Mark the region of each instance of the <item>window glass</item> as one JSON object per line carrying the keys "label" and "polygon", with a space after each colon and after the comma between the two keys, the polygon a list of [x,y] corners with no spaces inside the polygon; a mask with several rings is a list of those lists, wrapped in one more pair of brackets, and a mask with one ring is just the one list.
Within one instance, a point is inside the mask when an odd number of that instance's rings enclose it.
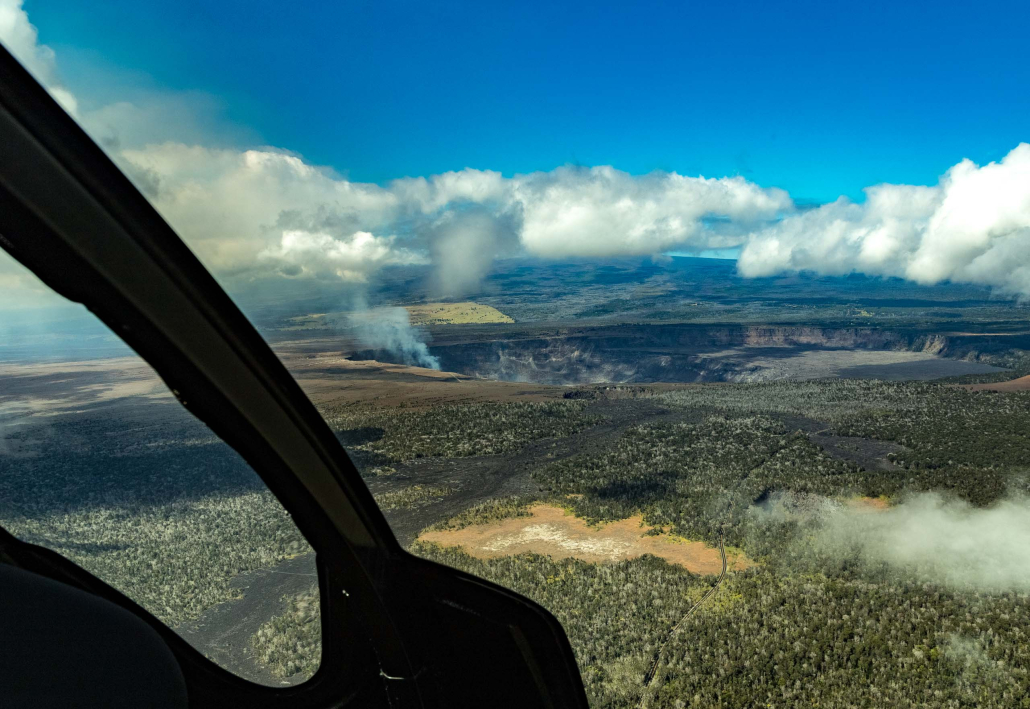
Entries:
{"label": "window glass", "polygon": [[[890,13],[855,12],[847,4],[731,3],[592,4],[588,12],[559,3],[294,3],[287,12],[205,2],[203,21],[156,3],[101,3],[88,14],[49,3],[9,1],[0,35],[169,222],[249,318],[335,430],[401,544],[412,553],[476,574],[537,600],[563,623],[594,707],[1030,707],[1030,216],[1030,66],[1026,51],[1027,6],[892,3]],[[318,655],[317,602],[300,585],[278,588],[274,610],[239,611],[236,631],[267,667]],[[43,433],[72,418],[27,394],[6,396],[5,465],[49,453]],[[9,353],[23,359],[44,345],[78,349],[72,360],[121,356],[101,329],[23,337],[38,324],[11,311]],[[135,425],[167,407],[148,390],[115,398],[90,380],[68,412],[132,402]],[[215,445],[184,423],[135,455],[181,460]],[[230,592],[268,573],[237,560],[225,551]],[[282,572],[293,562],[286,535],[270,553]],[[68,430],[60,446],[99,446],[94,435]],[[251,608],[247,589],[217,608]],[[73,373],[62,372],[49,384],[75,388]],[[136,440],[119,430],[104,441]]]}
{"label": "window glass", "polygon": [[0,251],[0,270],[24,297],[0,311],[0,524],[19,539],[57,551],[129,596],[215,662],[247,679],[270,685],[293,684],[312,676],[320,661],[319,603],[314,553],[286,511],[241,457],[180,405],[151,367],[80,306],[71,306],[49,296],[32,276]]}

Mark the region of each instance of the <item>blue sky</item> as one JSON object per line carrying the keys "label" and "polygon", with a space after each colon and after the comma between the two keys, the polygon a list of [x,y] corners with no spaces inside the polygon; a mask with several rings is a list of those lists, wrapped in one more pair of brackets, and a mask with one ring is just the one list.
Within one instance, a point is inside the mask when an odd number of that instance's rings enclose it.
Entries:
{"label": "blue sky", "polygon": [[712,177],[740,175],[763,186],[785,188],[796,201],[829,201],[842,194],[861,200],[861,188],[881,182],[931,184],[962,157],[981,164],[1000,159],[1030,132],[1030,65],[1026,49],[1027,3],[794,2],[790,3],[606,3],[378,2],[330,3],[234,2],[26,0],[24,7],[44,42],[56,51],[63,80],[79,95],[103,95],[105,84],[143,82],[160,88],[206,92],[221,102],[227,123],[240,127],[236,140],[287,147],[356,181],[375,182],[473,167],[511,174],[551,169],[562,164],[611,165],[636,175],[657,169]]}
{"label": "blue sky", "polygon": [[[989,286],[1030,299],[1030,61],[1025,47],[1030,4],[864,3],[499,4],[495,3],[235,3],[108,0],[90,5],[64,0],[0,0],[0,37],[105,149],[209,268],[226,283],[305,279],[334,287],[365,287],[392,265],[423,265],[440,297],[473,294],[498,260],[515,256],[541,259],[639,257],[676,253],[735,257],[738,273],[748,278],[800,271],[897,277],[927,285],[949,281]],[[22,278],[0,265],[0,285],[10,295]]]}

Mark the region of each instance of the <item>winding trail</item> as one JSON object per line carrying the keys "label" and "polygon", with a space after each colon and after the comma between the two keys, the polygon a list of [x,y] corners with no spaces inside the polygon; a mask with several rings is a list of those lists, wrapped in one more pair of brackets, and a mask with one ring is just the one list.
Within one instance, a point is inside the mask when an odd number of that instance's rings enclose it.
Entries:
{"label": "winding trail", "polygon": [[722,561],[722,571],[715,585],[706,592],[704,596],[691,607],[670,630],[655,656],[647,672],[639,705],[640,709],[646,709],[652,693],[651,686],[655,678],[662,657],[668,643],[689,616],[717,592],[723,581],[727,572],[727,559],[724,547],[724,540],[720,535],[720,550]]}

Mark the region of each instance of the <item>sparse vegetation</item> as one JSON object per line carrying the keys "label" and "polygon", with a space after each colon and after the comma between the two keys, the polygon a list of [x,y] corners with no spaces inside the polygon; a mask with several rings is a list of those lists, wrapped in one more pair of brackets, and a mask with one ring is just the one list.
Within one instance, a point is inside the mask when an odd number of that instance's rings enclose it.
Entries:
{"label": "sparse vegetation", "polygon": [[238,596],[230,581],[242,572],[273,566],[286,558],[311,551],[295,523],[244,460],[227,445],[213,438],[209,430],[177,405],[157,404],[147,410],[151,419],[122,418],[122,409],[91,415],[30,418],[17,434],[27,439],[44,437],[50,443],[31,456],[0,456],[0,524],[21,539],[55,549],[135,600],[170,626],[196,617],[213,605]]}
{"label": "sparse vegetation", "polygon": [[665,634],[716,579],[696,575],[654,557],[645,557],[615,564],[591,564],[574,559],[556,561],[544,556],[530,554],[487,560],[476,559],[459,550],[419,542],[411,549],[419,555],[466,571],[524,594],[546,607],[561,621],[576,652],[578,662],[593,707],[629,707],[635,705],[648,664]]}
{"label": "sparse vegetation", "polygon": [[406,411],[371,408],[356,409],[339,407],[326,409],[325,414],[330,424],[340,431],[341,438],[358,456],[391,463],[426,457],[456,457],[510,453],[518,450],[530,441],[542,438],[569,436],[596,422],[596,418],[585,415],[583,403],[574,401],[451,405],[422,410]]}
{"label": "sparse vegetation", "polygon": [[286,678],[299,674],[310,678],[317,670],[321,660],[321,630],[320,599],[318,589],[313,588],[308,591],[283,598],[287,610],[263,624],[251,639],[251,643],[257,654],[258,659],[277,677]]}
{"label": "sparse vegetation", "polygon": [[472,525],[483,524],[510,518],[529,516],[529,507],[532,501],[530,498],[520,497],[507,497],[494,499],[468,508],[456,516],[433,525],[428,529],[435,530],[460,530]]}
{"label": "sparse vegetation", "polygon": [[430,486],[415,485],[396,491],[379,493],[374,496],[379,507],[384,510],[401,509],[410,509],[422,506],[453,492],[453,488],[442,486]]}
{"label": "sparse vegetation", "polygon": [[906,385],[916,405],[871,407],[857,411],[841,420],[837,428],[842,434],[897,442],[909,450],[896,456],[896,462],[908,468],[941,468],[952,466],[981,469],[995,469],[1013,466],[1030,466],[1030,392],[1007,393],[975,392],[949,385]]}
{"label": "sparse vegetation", "polygon": [[748,508],[766,491],[785,489],[842,496],[869,486],[869,481],[853,466],[827,456],[803,434],[789,434],[782,424],[768,417],[711,415],[698,424],[649,425],[633,427],[598,455],[571,457],[534,472],[534,479],[579,515],[596,521],[621,519],[641,511],[647,524],[670,528],[674,534],[715,544],[723,531],[731,545],[743,541]]}
{"label": "sparse vegetation", "polygon": [[403,306],[408,311],[412,325],[466,324],[509,323],[515,322],[512,318],[491,306],[469,301],[453,303],[428,303]]}
{"label": "sparse vegetation", "polygon": [[768,383],[738,384],[731,386],[694,386],[660,395],[661,399],[671,405],[690,410],[702,409],[753,414],[789,414],[833,423],[849,415],[864,411],[894,409],[912,409],[924,406],[919,385],[909,383],[851,379],[841,380],[789,381]]}
{"label": "sparse vegetation", "polygon": [[[828,577],[820,574],[791,575],[760,567],[732,575],[712,600],[684,624],[667,649],[652,707],[715,706],[742,708],[765,706],[787,709],[799,706],[850,707],[1030,707],[1030,646],[1021,640],[1030,617],[1030,599],[1024,594],[963,595],[923,584]],[[413,549],[420,555],[470,572],[528,595],[554,613],[563,624],[575,650],[592,707],[635,707],[639,701],[644,673],[665,633],[710,585],[712,577],[698,577],[652,556],[612,565],[587,564],[576,560],[555,561],[533,554],[482,561],[455,549],[419,544]]]}
{"label": "sparse vegetation", "polygon": [[236,494],[219,494],[193,500],[175,500],[159,506],[127,505],[98,507],[42,516],[3,519],[3,526],[23,540],[54,549],[114,586],[171,626],[195,617],[216,604],[239,596],[230,583],[234,577],[246,571],[271,567],[288,557],[312,551],[294,522],[269,491],[253,491]]}
{"label": "sparse vegetation", "polygon": [[[544,500],[598,523],[640,514],[656,538],[675,534],[713,544],[720,538],[758,564],[729,574],[720,591],[669,640],[650,707],[821,707],[828,709],[1030,707],[1030,576],[1011,571],[1016,526],[1030,491],[1030,393],[972,392],[945,384],[1002,381],[1030,372],[1027,306],[970,285],[917,286],[897,279],[821,278],[805,273],[758,282],[737,278],[730,262],[678,259],[566,263],[498,259],[475,303],[430,303],[418,270],[383,271],[369,294],[374,306],[409,303],[407,318],[451,364],[471,363],[464,377],[368,362],[340,363],[358,347],[336,287],[300,305],[275,301],[247,309],[305,386],[325,405],[325,413],[394,524],[448,530],[529,515],[530,504]],[[55,549],[135,599],[171,627],[200,617],[217,604],[240,596],[238,576],[311,551],[293,521],[244,462],[178,405],[139,397],[150,385],[115,393],[121,364],[88,373],[4,361],[0,396],[0,524],[23,539]],[[569,634],[593,707],[637,707],[647,666],[670,630],[715,581],[652,556],[607,564],[526,554],[479,560],[459,550],[416,541],[411,551],[515,589],[552,610]],[[973,543],[967,554],[1010,564],[1002,582],[977,576],[977,563],[949,576],[932,554],[905,560],[869,553],[854,524],[832,527],[845,514],[891,517],[921,491],[939,492],[954,517],[976,522],[1001,509],[992,555]],[[256,582],[246,590],[282,609],[249,639],[256,660],[280,679],[313,673],[321,660],[320,610],[317,588],[281,598]],[[792,358],[821,360],[809,373],[844,371],[842,362],[923,367],[988,363],[1013,369],[930,384],[845,380],[683,387],[671,392],[667,380],[796,375]],[[882,549],[893,550],[919,529],[868,523]],[[472,377],[485,371],[513,380],[490,390]],[[49,410],[52,390],[63,388],[71,405]],[[856,495],[878,498],[876,509],[851,510]],[[596,385],[546,390],[538,381]]]}

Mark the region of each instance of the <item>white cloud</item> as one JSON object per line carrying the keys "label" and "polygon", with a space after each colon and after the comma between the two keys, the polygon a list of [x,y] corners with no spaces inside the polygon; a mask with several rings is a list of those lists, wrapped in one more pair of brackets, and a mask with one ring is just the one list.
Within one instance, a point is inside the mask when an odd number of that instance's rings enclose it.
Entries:
{"label": "white cloud", "polygon": [[298,230],[283,230],[278,246],[267,248],[258,254],[258,258],[273,261],[281,274],[288,276],[312,276],[319,277],[334,276],[345,281],[364,282],[371,273],[387,265],[416,264],[426,263],[426,259],[422,255],[394,245],[395,237],[377,237],[370,233],[359,231],[346,238],[338,238],[326,233],[315,233]]}
{"label": "white cloud", "polygon": [[72,115],[76,114],[77,102],[73,94],[60,83],[57,76],[55,56],[52,48],[38,43],[38,32],[36,27],[31,24],[22,6],[22,0],[0,0],[0,39],[9,51],[43,84],[62,107]]}
{"label": "white cloud", "polygon": [[442,296],[460,296],[473,290],[487,274],[496,258],[513,255],[519,247],[518,225],[515,216],[511,212],[496,213],[486,209],[466,209],[445,212],[427,230],[426,237],[435,267],[435,291]]}
{"label": "white cloud", "polygon": [[728,245],[717,231],[706,229],[702,221],[709,216],[726,217],[737,222],[750,223],[773,218],[782,211],[792,208],[791,200],[783,190],[762,188],[739,177],[715,179],[685,177],[674,173],[657,173],[636,177],[607,166],[588,168],[562,167],[550,172],[517,177],[513,182],[513,198],[522,208],[523,219],[522,242],[530,253],[547,257],[637,255],[655,254],[675,247],[717,248]]}
{"label": "white cloud", "polygon": [[792,205],[781,190],[765,190],[740,178],[715,179],[689,178],[672,173],[635,177],[606,166],[587,170],[569,167],[506,179],[496,172],[469,169],[429,177],[399,179],[386,186],[351,182],[288,153],[271,149],[243,151],[168,143],[118,150],[118,160],[208,266],[219,272],[239,272],[267,265],[286,229],[330,234],[338,240],[363,230],[374,234],[394,231],[401,220],[407,225],[405,238],[390,239],[391,247],[409,251],[396,262],[410,263],[416,250],[431,255],[437,270],[437,287],[442,292],[466,292],[487,272],[494,258],[519,251],[540,257],[603,256],[658,253],[674,246],[713,248],[737,244],[741,240],[705,226],[704,219],[714,214],[744,226],[770,219]]}
{"label": "white cloud", "polygon": [[480,204],[503,201],[507,197],[509,185],[499,172],[478,170],[467,168],[461,171],[453,171],[429,177],[404,178],[393,181],[390,186],[390,190],[400,202],[427,214],[438,211],[456,203],[468,202]]}
{"label": "white cloud", "polygon": [[[276,252],[273,247],[281,246],[287,232],[298,231],[329,234],[336,239],[349,239],[359,232],[372,232],[388,226],[397,212],[397,198],[379,186],[354,183],[335,177],[330,171],[312,166],[292,154],[269,149],[240,151],[169,143],[119,151],[119,159],[131,177],[148,176],[157,189],[149,195],[154,205],[177,230],[209,268],[224,274],[271,266],[268,255]],[[323,242],[328,249],[337,248],[328,242]]]}
{"label": "white cloud", "polygon": [[866,189],[866,203],[854,204],[844,198],[810,211],[790,215],[778,223],[749,236],[737,265],[744,276],[763,276],[789,270],[810,270],[824,274],[863,273],[904,278],[927,285],[949,280],[994,286],[1004,291],[1030,296],[1030,144],[1023,143],[1012,150],[1003,160],[980,167],[966,159],[949,170],[934,187],[883,184]]}
{"label": "white cloud", "polygon": [[96,104],[95,100],[87,105],[88,94],[76,117],[91,136],[107,150],[115,152],[120,149],[172,142],[190,145],[225,146],[255,142],[249,130],[235,126],[224,119],[225,107],[223,103],[210,95],[194,91],[173,91],[135,87],[123,89],[110,90],[117,98],[113,102]]}

